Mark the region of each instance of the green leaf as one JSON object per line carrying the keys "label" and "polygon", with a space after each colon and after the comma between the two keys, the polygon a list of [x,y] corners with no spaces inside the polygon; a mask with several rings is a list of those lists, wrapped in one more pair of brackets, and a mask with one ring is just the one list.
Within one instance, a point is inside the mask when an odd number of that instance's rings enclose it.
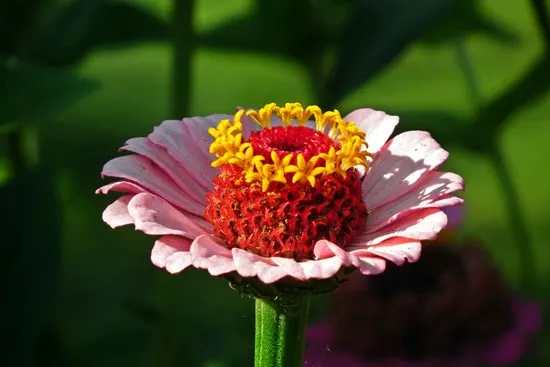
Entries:
{"label": "green leaf", "polygon": [[55,71],[46,69],[13,59],[0,59],[0,97],[0,124],[12,122],[27,121],[31,119],[43,120],[69,106],[97,88],[98,84],[89,80],[81,78],[67,72]]}
{"label": "green leaf", "polygon": [[43,168],[18,177],[5,186],[0,187],[0,200],[3,213],[0,229],[2,236],[0,244],[0,289],[2,289],[2,301],[0,305],[0,321],[3,344],[2,366],[35,366],[34,358],[38,341],[47,331],[48,324],[51,320],[53,303],[56,296],[56,286],[60,262],[61,218],[60,207],[53,173]]}
{"label": "green leaf", "polygon": [[524,108],[528,105],[535,102],[546,95],[550,89],[550,55],[547,53],[542,55],[528,67],[524,75],[514,84],[482,108],[479,112],[475,121],[475,126],[480,130],[490,130],[495,132],[501,128],[514,114]]}
{"label": "green leaf", "polygon": [[434,45],[451,40],[465,37],[472,34],[482,34],[498,42],[506,44],[512,44],[517,43],[519,39],[515,32],[506,25],[490,16],[483,14],[479,8],[481,3],[477,0],[461,0],[454,5],[453,11],[439,21],[437,25],[430,30],[422,40],[425,44]]}
{"label": "green leaf", "polygon": [[150,13],[145,9],[127,2],[118,2],[103,0],[75,0],[60,10],[51,26],[38,36],[31,51],[29,58],[43,64],[59,66],[71,65],[80,61],[91,52],[98,49],[131,45],[140,42],[166,40],[169,36],[169,28],[167,22]]}
{"label": "green leaf", "polygon": [[84,42],[90,31],[93,27],[93,22],[97,17],[100,8],[103,4],[104,0],[73,0],[62,5],[55,7],[50,15],[50,19],[37,31],[26,50],[25,58],[31,60],[37,64],[53,66],[66,66],[80,61],[85,55],[87,51]]}
{"label": "green leaf", "polygon": [[29,0],[25,1],[13,0],[0,0],[0,54],[16,54],[20,52],[22,46],[36,30],[35,25],[44,17],[44,13],[47,13],[47,7],[51,6],[51,2],[56,0]]}
{"label": "green leaf", "polygon": [[321,94],[322,105],[327,108],[334,106],[342,99],[357,88],[361,86],[386,67],[399,56],[402,52],[428,29],[438,22],[452,7],[456,0],[358,0],[341,35],[334,66],[330,72],[326,83]]}
{"label": "green leaf", "polygon": [[239,18],[233,19],[212,30],[206,32],[197,36],[199,45],[213,48],[263,53],[291,59],[308,64],[312,57],[317,57],[327,45],[334,30],[340,27],[348,7],[349,0],[340,1],[330,0],[320,0],[312,2],[289,0],[259,0],[256,7],[251,13]]}
{"label": "green leaf", "polygon": [[400,122],[398,126],[396,132],[401,132],[409,130],[421,130],[428,131],[438,142],[444,146],[457,146],[478,153],[486,152],[487,146],[486,142],[489,137],[489,132],[477,130],[470,120],[464,117],[441,111],[430,110],[432,111],[391,111],[392,114],[397,114],[400,118]]}
{"label": "green leaf", "polygon": [[226,50],[237,50],[270,54],[291,55],[292,43],[290,31],[284,28],[280,22],[270,17],[266,19],[260,17],[260,12],[256,12],[236,19],[232,19],[213,30],[198,35],[198,44],[205,47]]}
{"label": "green leaf", "polygon": [[94,25],[93,32],[90,32],[88,40],[95,47],[109,47],[134,44],[140,42],[149,42],[162,40],[166,40],[170,35],[169,25],[166,21],[159,18],[145,9],[131,4],[127,2],[106,2],[100,9]]}
{"label": "green leaf", "polygon": [[490,142],[494,142],[505,123],[517,112],[548,94],[550,87],[550,56],[544,55],[534,61],[519,81],[503,92],[493,100],[480,109],[473,120],[441,111],[401,111],[381,106],[375,106],[378,109],[400,117],[400,121],[396,132],[401,132],[409,130],[424,130],[430,132],[438,142],[446,146],[459,146],[477,153],[490,153],[493,146]]}

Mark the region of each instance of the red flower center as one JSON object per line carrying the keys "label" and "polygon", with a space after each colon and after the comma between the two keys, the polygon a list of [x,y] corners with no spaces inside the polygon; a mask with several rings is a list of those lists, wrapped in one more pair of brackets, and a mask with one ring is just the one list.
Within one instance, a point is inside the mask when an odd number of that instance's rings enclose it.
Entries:
{"label": "red flower center", "polygon": [[[326,239],[343,247],[364,228],[367,216],[367,209],[362,199],[360,177],[358,171],[353,168],[347,170],[343,175],[337,172],[317,176],[314,185],[301,181],[292,182],[292,173],[286,173],[286,182],[271,181],[268,192],[262,189],[262,183],[258,181],[247,182],[241,169],[230,163],[221,166],[221,173],[214,180],[214,190],[207,195],[207,205],[205,217],[213,226],[216,234],[225,242],[228,248],[240,248],[262,256],[270,257],[274,256],[292,258],[297,260],[314,259],[313,249],[317,240]],[[296,162],[296,158],[300,153],[307,160],[312,157],[327,154],[331,148],[339,149],[339,144],[322,132],[302,126],[268,128],[252,133],[246,142],[250,143],[256,154],[265,158],[264,163],[273,162],[272,151],[281,159],[293,152],[291,163]],[[323,165],[323,158],[319,158],[316,165]]]}
{"label": "red flower center", "polygon": [[284,127],[280,126],[269,129],[262,129],[260,132],[252,131],[248,140],[251,144],[255,153],[264,156],[268,162],[272,162],[270,156],[272,151],[276,152],[280,159],[290,153],[294,153],[293,161],[295,162],[298,153],[302,153],[305,159],[307,160],[320,153],[328,153],[331,146],[338,150],[340,145],[323,133],[307,127],[299,126]]}

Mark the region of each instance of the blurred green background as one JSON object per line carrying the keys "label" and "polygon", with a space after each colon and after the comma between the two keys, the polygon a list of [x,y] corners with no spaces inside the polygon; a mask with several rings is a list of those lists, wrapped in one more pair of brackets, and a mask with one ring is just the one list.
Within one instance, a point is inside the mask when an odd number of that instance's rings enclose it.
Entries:
{"label": "blurred green background", "polygon": [[[548,214],[550,206],[548,161],[550,132],[550,31],[547,5],[544,1],[492,0],[256,0],[122,0],[1,0],[0,5],[0,203],[2,209],[0,258],[2,301],[3,358],[7,366],[243,366],[253,364],[253,302],[231,291],[225,281],[192,269],[174,277],[154,267],[148,259],[153,240],[127,227],[113,232],[101,220],[101,211],[114,197],[95,197],[94,190],[101,185],[100,170],[127,138],[145,135],[163,120],[186,116],[233,112],[236,105],[255,107],[271,102],[315,103],[347,113],[358,107],[379,108],[401,116],[401,129],[428,129],[452,153],[445,168],[466,177],[468,214],[464,231],[485,241],[510,282],[526,295],[550,307],[550,260]],[[319,297],[314,306],[312,320],[322,317],[325,299]],[[550,352],[541,348],[536,358],[541,366],[550,363]],[[540,345],[550,342],[550,334],[542,333]]]}

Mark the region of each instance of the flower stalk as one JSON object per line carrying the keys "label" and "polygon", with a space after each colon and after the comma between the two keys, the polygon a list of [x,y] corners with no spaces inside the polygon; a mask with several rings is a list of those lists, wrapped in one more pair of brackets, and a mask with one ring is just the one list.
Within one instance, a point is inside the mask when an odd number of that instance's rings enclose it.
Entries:
{"label": "flower stalk", "polygon": [[526,222],[522,213],[520,198],[511,173],[505,162],[504,154],[501,147],[495,142],[491,148],[491,159],[494,169],[502,188],[503,196],[506,198],[505,203],[508,215],[508,224],[514,237],[516,243],[519,249],[517,256],[521,271],[520,276],[520,281],[522,288],[528,294],[532,294],[538,287],[538,282],[536,269],[533,265],[536,257],[534,253],[532,239]]}
{"label": "flower stalk", "polygon": [[547,2],[543,0],[531,0],[531,4],[537,20],[538,25],[546,46],[548,52],[550,53],[550,15],[549,15]]}
{"label": "flower stalk", "polygon": [[10,156],[11,172],[13,176],[16,176],[24,173],[38,163],[38,138],[37,133],[34,128],[28,127],[15,127],[14,130],[9,132],[6,136],[9,158]]}
{"label": "flower stalk", "polygon": [[173,0],[172,5],[172,33],[173,60],[172,69],[172,99],[171,112],[175,118],[181,118],[188,115],[191,97],[191,73],[194,44],[193,16],[195,4],[195,0]]}
{"label": "flower stalk", "polygon": [[307,322],[310,304],[310,294],[300,294],[289,300],[277,300],[257,298],[255,309],[255,367],[301,367],[303,363]]}

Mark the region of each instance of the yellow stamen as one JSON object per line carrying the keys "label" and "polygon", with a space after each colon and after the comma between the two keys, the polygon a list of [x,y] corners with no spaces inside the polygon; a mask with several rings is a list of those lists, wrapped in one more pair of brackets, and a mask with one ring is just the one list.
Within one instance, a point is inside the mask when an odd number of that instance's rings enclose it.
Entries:
{"label": "yellow stamen", "polygon": [[[316,105],[304,107],[299,103],[286,103],[284,107],[279,107],[275,103],[271,103],[258,110],[239,110],[235,115],[232,122],[227,119],[221,120],[216,128],[211,128],[207,131],[215,138],[209,148],[210,153],[215,154],[217,159],[212,162],[212,167],[219,167],[225,164],[231,164],[241,168],[246,182],[261,182],[263,192],[267,191],[271,182],[288,183],[285,177],[286,173],[293,173],[292,182],[309,182],[311,186],[315,186],[316,176],[337,173],[345,177],[346,171],[360,164],[368,169],[367,157],[373,157],[366,149],[365,133],[361,130],[352,121],[344,121],[337,110],[324,112]],[[294,156],[292,152],[281,159],[275,152],[271,152],[271,159],[274,163],[264,163],[265,157],[254,154],[253,148],[250,143],[244,141],[241,119],[245,114],[263,128],[271,128],[271,122],[274,115],[280,119],[284,127],[289,127],[295,124],[299,126],[305,126],[309,120],[313,118],[316,130],[327,134],[341,145],[339,150],[331,147],[329,153],[321,153],[312,157],[308,160],[301,154],[296,155],[296,165],[290,163]],[[316,166],[319,160],[324,160],[324,165]]]}

